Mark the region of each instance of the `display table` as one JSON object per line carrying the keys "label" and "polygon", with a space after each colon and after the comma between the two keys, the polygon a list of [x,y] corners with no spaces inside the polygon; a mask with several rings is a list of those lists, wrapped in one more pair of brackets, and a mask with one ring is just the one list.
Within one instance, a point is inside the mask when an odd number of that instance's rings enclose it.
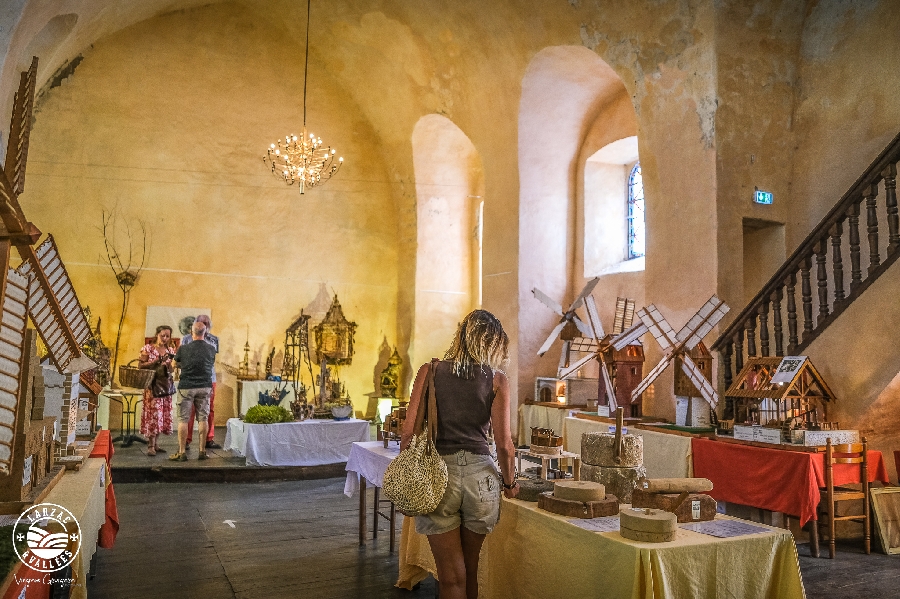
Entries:
{"label": "display table", "polygon": [[348,462],[352,443],[370,441],[370,422],[353,419],[338,421],[330,419],[310,419],[302,421],[276,424],[248,424],[236,418],[227,420],[225,448],[245,457],[247,465],[260,466],[312,466]]}
{"label": "display table", "polygon": [[580,409],[569,406],[561,405],[561,407],[532,404],[521,404],[518,410],[518,446],[530,445],[530,436],[532,427],[548,428],[553,430],[557,436],[564,436],[564,425],[566,417],[572,412]]}
{"label": "display table", "polygon": [[379,491],[382,486],[385,472],[391,461],[399,455],[399,443],[389,441],[389,446],[385,449],[383,441],[353,442],[346,468],[347,474],[344,491],[346,496],[351,497],[353,493],[359,491],[359,546],[366,545],[366,482],[374,487],[373,538],[377,538],[378,526],[378,518],[382,517],[389,521],[390,551],[394,551],[395,539],[396,511],[392,503],[388,515],[380,511]]}
{"label": "display table", "polygon": [[[628,427],[627,433],[643,437],[644,463],[648,478],[693,477],[691,437],[682,435],[645,430],[634,427]],[[581,434],[588,432],[608,432],[610,424],[593,420],[573,417],[566,417],[564,424],[564,446],[567,451],[581,454]]]}
{"label": "display table", "polygon": [[[693,448],[694,476],[710,479],[715,487],[709,494],[718,500],[735,503],[798,517],[801,527],[811,520],[816,520],[816,509],[820,499],[820,488],[824,487],[824,454],[805,451],[788,451],[696,438],[691,440]],[[835,464],[833,468],[834,485],[860,483],[859,464]],[[868,471],[870,482],[877,480],[887,484],[889,480],[882,455],[879,451],[868,450]],[[814,555],[818,553],[818,535],[816,526],[811,526],[810,537],[811,549]]]}
{"label": "display table", "polygon": [[114,545],[119,528],[119,520],[114,489],[110,474],[111,462],[114,451],[110,430],[101,430],[96,436],[93,449],[89,457],[94,458],[101,458],[105,460],[108,477],[106,481],[105,496],[105,521],[99,532],[98,545],[103,548],[111,549]]}
{"label": "display table", "polygon": [[[492,533],[487,535],[479,566],[480,596],[492,599],[544,599],[548,597],[601,597],[614,599],[695,597],[797,599],[805,597],[795,545],[789,531],[753,523],[768,532],[725,539],[679,529],[676,540],[666,543],[642,543],[625,539],[616,532],[591,532],[575,526],[567,518],[538,509],[535,503],[503,499],[499,523]],[[427,538],[414,532],[414,518],[406,518],[401,537],[398,587],[410,589],[435,569]]]}
{"label": "display table", "polygon": [[237,397],[236,395],[238,415],[243,417],[249,408],[259,404],[259,393],[271,391],[277,389],[283,389],[287,390],[287,394],[279,405],[286,406],[289,410],[290,403],[294,401],[295,397],[293,386],[291,382],[282,382],[266,380],[237,380]]}

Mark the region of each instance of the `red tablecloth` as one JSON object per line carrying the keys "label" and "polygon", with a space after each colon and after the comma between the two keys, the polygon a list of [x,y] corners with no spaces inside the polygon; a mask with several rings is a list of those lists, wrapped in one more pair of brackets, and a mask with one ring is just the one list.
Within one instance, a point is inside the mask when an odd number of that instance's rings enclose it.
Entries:
{"label": "red tablecloth", "polygon": [[[695,437],[692,441],[694,476],[711,479],[715,487],[709,494],[715,499],[783,513],[799,517],[801,527],[810,520],[816,520],[816,508],[820,499],[820,488],[824,487],[824,453],[779,450],[723,442]],[[887,483],[889,480],[881,452],[870,450],[868,454],[868,471],[870,482],[877,480]],[[859,482],[859,464],[836,464],[833,470],[835,485]]]}
{"label": "red tablecloth", "polygon": [[119,529],[119,522],[115,495],[111,477],[111,461],[114,449],[109,430],[102,430],[97,435],[93,449],[89,457],[104,457],[107,463],[106,496],[106,520],[99,530],[98,546],[109,549],[114,546],[116,536]]}

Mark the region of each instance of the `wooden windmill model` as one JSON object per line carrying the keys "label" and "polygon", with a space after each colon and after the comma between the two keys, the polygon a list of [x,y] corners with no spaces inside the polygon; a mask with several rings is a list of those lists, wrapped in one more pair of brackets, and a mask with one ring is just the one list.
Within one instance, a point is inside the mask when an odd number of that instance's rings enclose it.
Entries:
{"label": "wooden windmill model", "polygon": [[[687,323],[676,333],[656,307],[652,304],[638,311],[639,322],[617,337],[612,344],[615,349],[621,349],[648,331],[652,333],[665,353],[660,361],[637,386],[632,392],[631,399],[633,403],[648,388],[673,360],[680,362],[681,369],[693,386],[714,411],[718,403],[719,397],[707,376],[691,357],[690,353],[731,308],[714,294]],[[691,424],[691,402],[689,397],[686,423]]]}
{"label": "wooden windmill model", "polygon": [[[595,335],[593,329],[578,317],[576,310],[584,304],[586,298],[591,297],[591,293],[598,282],[600,278],[594,278],[588,282],[567,310],[563,313],[562,306],[535,287],[532,291],[535,297],[542,303],[560,316],[560,320],[538,351],[538,356],[543,356],[552,346],[558,337],[563,343],[558,369],[558,376],[562,379],[561,372],[569,367],[571,355],[571,345],[574,340],[582,336],[591,338]],[[596,306],[594,310],[596,315]]]}
{"label": "wooden windmill model", "polygon": [[586,364],[595,359],[600,363],[600,376],[598,386],[598,398],[604,398],[612,414],[618,406],[615,383],[611,380],[610,373],[612,363],[610,362],[612,345],[623,332],[625,328],[630,327],[634,314],[634,301],[624,298],[617,298],[615,320],[612,334],[608,335],[604,332],[593,297],[589,294],[584,300],[592,335],[585,337],[580,337],[573,340],[570,344],[569,350],[588,354],[559,371],[559,377],[564,379],[573,375]]}
{"label": "wooden windmill model", "polygon": [[[25,343],[26,309],[59,372],[65,375],[68,389],[73,397],[64,398],[63,411],[72,408],[62,418],[60,430],[64,454],[67,441],[74,441],[79,373],[97,366],[82,352],[82,346],[91,336],[90,326],[78,301],[52,236],[37,247],[32,247],[42,235],[36,226],[27,220],[18,201],[19,195],[23,192],[38,60],[35,56],[28,71],[22,73],[19,87],[15,96],[5,166],[0,172],[0,309],[2,315],[0,322],[0,472],[11,472],[14,457],[18,463],[24,456],[13,456],[14,438],[17,432],[24,430],[19,407],[28,373],[23,370],[23,350]],[[10,250],[14,245],[23,262],[15,271],[9,268]]]}

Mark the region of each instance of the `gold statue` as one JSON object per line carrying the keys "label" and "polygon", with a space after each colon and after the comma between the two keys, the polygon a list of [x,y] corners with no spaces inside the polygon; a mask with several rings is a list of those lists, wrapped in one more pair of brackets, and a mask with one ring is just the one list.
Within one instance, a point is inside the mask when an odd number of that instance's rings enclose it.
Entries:
{"label": "gold statue", "polygon": [[402,360],[395,346],[393,353],[389,359],[387,367],[382,371],[380,380],[381,396],[393,398],[397,397],[397,393],[399,388],[402,365]]}

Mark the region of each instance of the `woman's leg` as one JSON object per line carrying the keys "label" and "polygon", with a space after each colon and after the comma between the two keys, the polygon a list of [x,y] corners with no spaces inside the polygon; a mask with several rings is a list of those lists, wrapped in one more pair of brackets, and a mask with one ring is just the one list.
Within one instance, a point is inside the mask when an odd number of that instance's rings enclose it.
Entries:
{"label": "woman's leg", "polygon": [[480,551],[486,535],[476,533],[469,530],[462,525],[459,530],[461,531],[461,542],[466,572],[466,595],[467,599],[478,599],[478,567]]}
{"label": "woman's leg", "polygon": [[467,599],[466,589],[467,585],[466,567],[461,536],[462,526],[445,533],[427,536],[438,571],[439,587],[439,595],[441,599]]}

